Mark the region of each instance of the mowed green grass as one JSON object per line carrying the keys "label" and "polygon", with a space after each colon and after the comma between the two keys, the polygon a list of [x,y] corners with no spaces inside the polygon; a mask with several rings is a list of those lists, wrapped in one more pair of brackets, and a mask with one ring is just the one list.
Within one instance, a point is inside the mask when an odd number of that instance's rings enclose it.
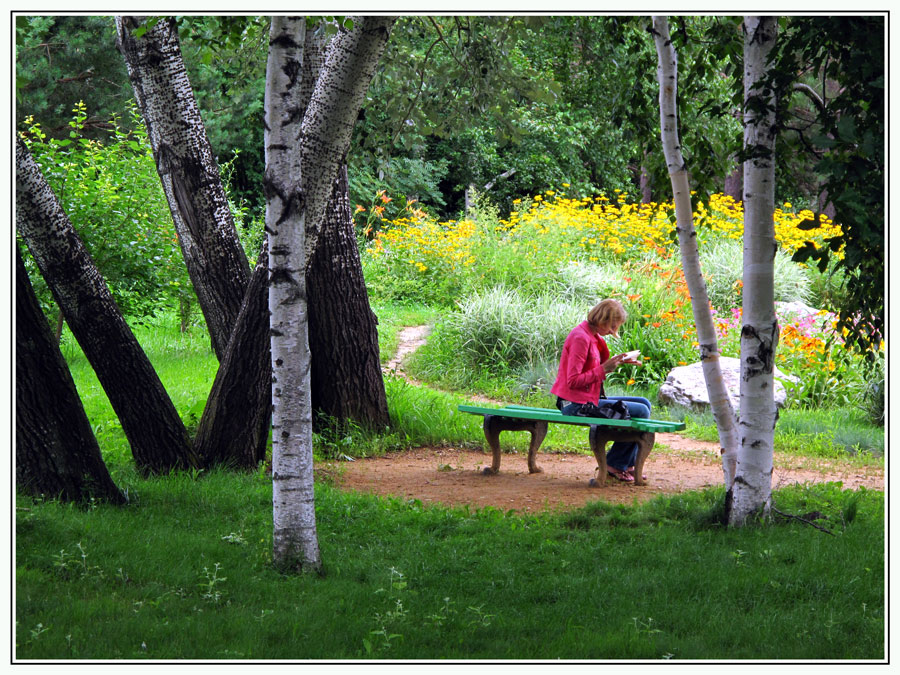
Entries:
{"label": "mowed green grass", "polygon": [[[775,492],[776,508],[815,523],[829,533],[791,517],[732,531],[717,521],[724,495],[720,489],[655,500],[643,505],[615,506],[597,502],[573,512],[528,516],[491,509],[471,510],[344,493],[325,482],[317,483],[317,523],[325,575],[280,575],[271,564],[271,481],[264,468],[247,474],[218,471],[140,478],[102,393],[92,389],[90,369],[70,346],[67,355],[113,476],[131,499],[126,507],[64,505],[52,499],[16,498],[15,650],[17,659],[775,659],[883,659],[885,655],[884,494],[872,491],[844,491],[837,483]],[[481,443],[480,419],[452,412],[463,397],[416,387],[389,377],[387,384],[395,430],[379,439],[358,429],[352,432],[363,453],[418,444]],[[182,416],[199,415],[216,366],[204,340],[155,328],[138,334]],[[583,432],[572,444],[586,446]]]}
{"label": "mowed green grass", "polygon": [[879,659],[884,656],[884,533],[882,493],[842,491],[835,485],[778,492],[779,508],[798,513],[818,512],[831,535],[794,520],[730,531],[714,522],[722,491],[692,494],[629,507],[595,503],[572,513],[524,516],[488,509],[477,511],[424,506],[418,502],[341,493],[322,483],[317,490],[317,521],[325,575],[280,575],[271,565],[271,487],[268,475],[213,472],[195,479],[186,474],[133,481],[129,506],[84,508],[18,498],[16,516],[16,654],[19,659],[352,659],[356,658],[455,659]]}

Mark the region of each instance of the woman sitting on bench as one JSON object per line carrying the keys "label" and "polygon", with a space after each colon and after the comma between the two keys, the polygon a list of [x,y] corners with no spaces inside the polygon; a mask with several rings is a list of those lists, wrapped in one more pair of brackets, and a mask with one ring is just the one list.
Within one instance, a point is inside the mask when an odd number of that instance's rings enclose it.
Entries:
{"label": "woman sitting on bench", "polygon": [[[618,331],[628,317],[620,301],[608,299],[600,302],[589,311],[586,320],[574,328],[565,340],[560,361],[557,378],[550,392],[557,395],[557,406],[565,416],[578,414],[584,404],[602,405],[622,400],[632,417],[649,418],[651,405],[649,400],[643,397],[606,396],[603,385],[605,377],[623,363],[640,363],[624,354],[612,356],[603,336],[610,335],[618,337]],[[638,450],[638,443],[619,441],[612,444],[607,454],[608,473],[622,482],[634,482],[634,467]]]}

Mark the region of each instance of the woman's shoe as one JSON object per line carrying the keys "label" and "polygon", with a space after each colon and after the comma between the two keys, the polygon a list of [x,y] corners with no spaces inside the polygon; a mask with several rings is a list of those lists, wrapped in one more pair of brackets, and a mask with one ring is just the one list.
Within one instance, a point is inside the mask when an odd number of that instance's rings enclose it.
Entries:
{"label": "woman's shoe", "polygon": [[[634,479],[635,473],[635,467],[633,466],[626,469],[626,473],[627,473],[632,476],[632,479]],[[647,478],[646,474],[642,474],[642,480],[646,481],[648,479]]]}
{"label": "woman's shoe", "polygon": [[620,470],[610,467],[609,466],[607,470],[609,475],[613,477],[622,482],[634,482],[634,476],[625,471]]}

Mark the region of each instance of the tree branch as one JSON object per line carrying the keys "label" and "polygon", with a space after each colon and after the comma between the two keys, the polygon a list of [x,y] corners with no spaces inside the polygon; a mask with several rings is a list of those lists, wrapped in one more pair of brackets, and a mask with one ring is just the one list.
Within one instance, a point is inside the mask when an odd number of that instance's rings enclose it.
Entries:
{"label": "tree branch", "polygon": [[816,524],[811,521],[795,515],[791,514],[785,513],[773,507],[772,506],[772,511],[783,517],[797,520],[812,527],[821,531],[831,536],[834,536],[834,533]]}
{"label": "tree branch", "polygon": [[825,114],[825,103],[823,99],[813,88],[806,84],[797,82],[793,84],[793,91],[805,94],[813,103],[816,106],[820,113]]}

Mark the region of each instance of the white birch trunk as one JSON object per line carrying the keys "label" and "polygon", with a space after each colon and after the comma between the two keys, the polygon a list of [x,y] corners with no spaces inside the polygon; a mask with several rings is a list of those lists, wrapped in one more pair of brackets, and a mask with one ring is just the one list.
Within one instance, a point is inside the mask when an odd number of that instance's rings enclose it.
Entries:
{"label": "white birch trunk", "polygon": [[309,212],[312,216],[307,225],[306,258],[307,270],[317,245],[327,204],[331,195],[332,185],[338,169],[348,150],[354,126],[365,95],[387,42],[395,17],[369,16],[365,17],[352,17],[353,30],[339,32],[328,44],[326,58],[307,106],[299,141],[302,153],[303,169],[303,190]]}
{"label": "white birch trunk", "polygon": [[265,101],[266,200],[266,227],[269,238],[269,302],[271,335],[273,414],[273,492],[274,562],[282,568],[321,570],[315,520],[310,375],[306,281],[306,271],[331,192],[337,169],[348,150],[354,122],[395,18],[382,17],[355,18],[352,30],[340,33],[331,41],[327,58],[305,113],[301,81],[306,26],[304,18],[272,17]]}
{"label": "white birch trunk", "polygon": [[653,16],[653,33],[658,55],[658,69],[661,133],[663,149],[673,190],[677,222],[676,226],[683,269],[691,298],[702,366],[711,406],[717,426],[722,453],[724,480],[727,489],[731,489],[735,473],[738,438],[734,415],[722,375],[719,360],[720,355],[705,282],[700,266],[698,246],[694,226],[688,172],[681,150],[677,125],[676,93],[677,89],[677,55],[671,42],[666,16]]}
{"label": "white birch trunk", "polygon": [[162,185],[169,205],[189,274],[208,327],[213,348],[219,360],[223,358],[249,282],[250,269],[236,230],[216,163],[182,58],[176,25],[173,17],[162,17],[139,38],[133,32],[145,22],[146,17],[116,16],[117,44],[124,57],[130,79],[146,125]]}
{"label": "white birch trunk", "polygon": [[741,392],[740,441],[729,523],[740,526],[755,514],[767,516],[771,506],[771,488],[773,465],[773,441],[777,412],[774,400],[774,360],[779,331],[774,305],[774,260],[777,248],[774,229],[775,129],[774,94],[758,86],[769,70],[769,55],[775,43],[777,28],[777,16],[752,16],[744,18],[744,147],[751,155],[744,163],[744,189],[743,322],[741,336]]}
{"label": "white birch trunk", "polygon": [[305,271],[305,208],[301,187],[300,151],[294,144],[302,118],[297,115],[300,79],[290,64],[302,63],[306,18],[274,16],[271,25],[265,96],[266,226],[269,244],[269,301],[272,367],[273,437],[273,556],[276,566],[287,569],[321,569],[321,563],[317,539],[315,515],[310,387],[310,354],[308,345]]}

